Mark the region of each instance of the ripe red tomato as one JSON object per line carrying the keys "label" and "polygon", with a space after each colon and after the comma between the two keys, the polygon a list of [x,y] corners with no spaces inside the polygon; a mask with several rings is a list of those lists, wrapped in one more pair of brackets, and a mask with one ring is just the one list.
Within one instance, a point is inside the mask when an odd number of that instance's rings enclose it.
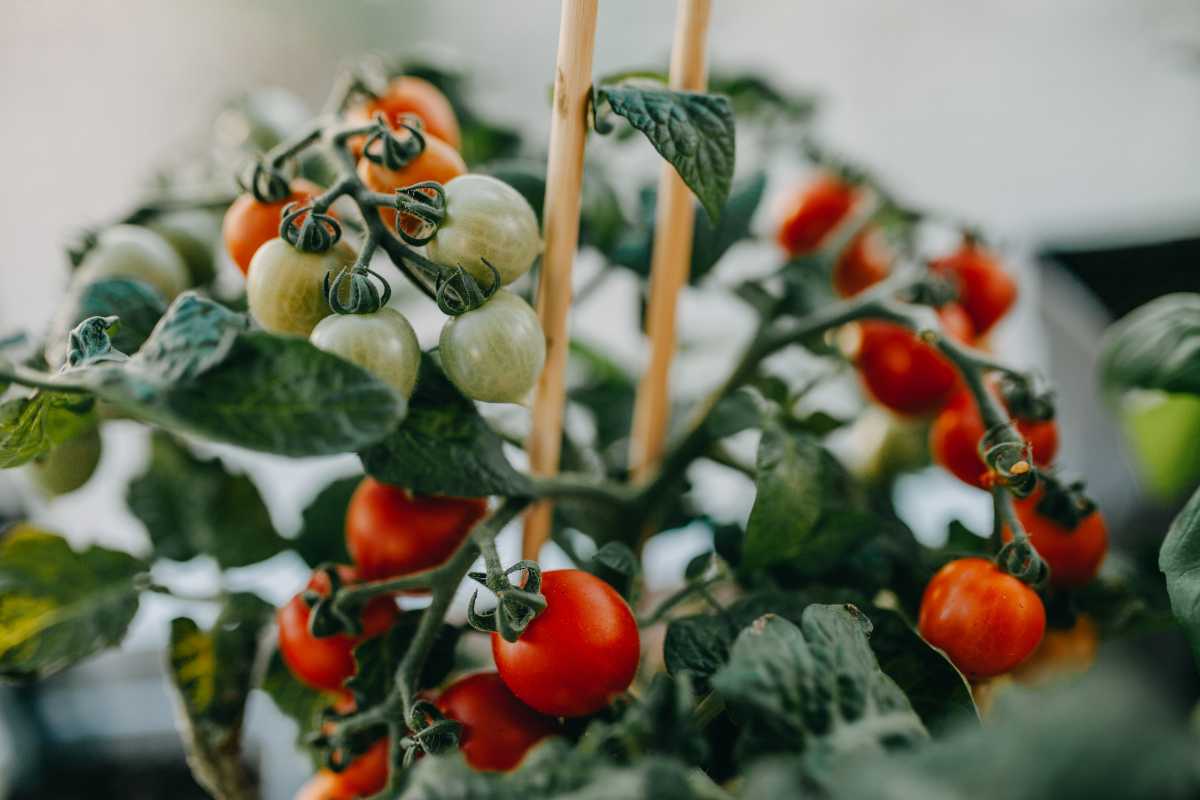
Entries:
{"label": "ripe red tomato", "polygon": [[854,237],[834,267],[832,278],[834,289],[840,297],[850,297],[885,279],[890,273],[891,252],[881,231],[872,227],[868,227]]}
{"label": "ripe red tomato", "polygon": [[779,243],[790,256],[804,255],[817,249],[825,238],[848,215],[858,198],[858,190],[838,177],[826,174],[818,177],[808,185],[797,189],[788,199],[777,236]]}
{"label": "ripe red tomato", "polygon": [[567,569],[544,572],[541,590],[547,601],[547,608],[528,626],[517,642],[507,642],[497,634],[492,634],[493,657],[503,681],[520,700],[540,712],[553,716],[576,717],[596,712],[630,685],[636,673],[640,652],[640,642],[637,624],[627,604],[613,588],[599,578],[580,570]]}
{"label": "ripe red tomato", "polygon": [[271,239],[278,237],[283,209],[290,203],[307,203],[322,192],[321,186],[301,178],[291,181],[291,194],[283,200],[273,203],[261,203],[248,193],[240,195],[228,209],[224,217],[222,228],[223,241],[232,260],[245,275],[248,271],[251,260],[258,248]]}
{"label": "ripe red tomato", "polygon": [[[455,148],[433,135],[425,134],[425,151],[399,170],[393,170],[362,157],[358,163],[358,173],[360,178],[369,189],[379,192],[390,193],[397,189],[426,181],[434,181],[444,184],[467,172],[467,165]],[[396,212],[391,209],[380,209],[381,216],[388,227],[394,227]]]}
{"label": "ripe red tomato", "polygon": [[[935,461],[964,482],[980,488],[986,488],[983,478],[988,469],[979,454],[978,446],[986,430],[977,405],[969,392],[964,389],[954,395],[936,418],[930,430],[929,446]],[[1038,421],[1018,420],[1016,427],[1032,448],[1034,462],[1039,466],[1047,466],[1052,463],[1058,449],[1058,433],[1056,423],[1052,420]]]}
{"label": "ripe red tomato", "polygon": [[1017,296],[1017,286],[1015,281],[1004,269],[991,253],[972,241],[966,241],[954,254],[931,262],[931,268],[954,282],[959,292],[959,302],[967,312],[978,336],[984,335],[1013,305]]}
{"label": "ripe red tomato", "polygon": [[[1040,485],[1030,496],[1015,501],[1016,513],[1034,548],[1050,568],[1050,584],[1064,588],[1078,587],[1087,583],[1097,574],[1107,552],[1108,540],[1106,524],[1098,511],[1094,511],[1079,522],[1074,529],[1068,528],[1056,521],[1041,514],[1037,507],[1045,493]],[[1005,541],[1011,540],[1011,532],[1007,527],[1001,532]]]}
{"label": "ripe red tomato", "polygon": [[387,783],[389,754],[389,739],[385,736],[373,744],[368,750],[353,761],[340,772],[336,774],[341,789],[353,797],[370,797],[381,791]]}
{"label": "ripe red tomato", "polygon": [[343,786],[338,775],[330,770],[321,770],[302,786],[295,796],[293,800],[355,800],[355,795],[347,788]]}
{"label": "ripe red tomato", "polygon": [[[347,111],[347,121],[366,124],[378,113],[384,113],[392,129],[399,129],[403,114],[413,114],[421,118],[425,130],[457,149],[461,148],[461,134],[458,120],[451,104],[444,94],[430,82],[417,77],[401,76],[392,80],[382,96],[353,107]],[[362,139],[351,142],[355,156],[359,155],[362,144]]]}
{"label": "ripe red tomato", "polygon": [[[361,641],[381,634],[393,624],[398,612],[393,599],[385,596],[375,598],[366,605],[362,615],[363,633],[357,637],[344,634],[317,638],[310,633],[308,626],[311,610],[299,593],[278,610],[279,646],[283,659],[297,679],[317,689],[341,692],[344,681],[354,673],[355,667],[352,651]],[[312,575],[307,588],[325,596],[331,589],[325,573],[317,571]],[[339,567],[339,575],[344,583],[353,583],[358,578],[351,567]]]}
{"label": "ripe red tomato", "polygon": [[1027,658],[1041,642],[1045,628],[1045,611],[1041,600],[1031,588],[1014,577],[1003,572],[992,562],[986,559],[974,557],[952,561],[941,568],[927,585],[920,606],[918,626],[920,633],[930,644],[943,650],[964,675],[972,679],[986,678],[1009,671]]}
{"label": "ripe red tomato", "polygon": [[441,564],[458,548],[476,522],[486,514],[486,501],[481,498],[415,496],[402,487],[385,484],[367,476],[358,486],[348,506],[345,525],[347,547],[362,580],[377,580],[425,570]]}
{"label": "ripe red tomato", "polygon": [[448,717],[461,723],[460,747],[468,763],[478,770],[507,771],[514,768],[534,744],[558,732],[559,724],[555,718],[539,713],[517,699],[496,672],[483,672],[462,678],[447,687],[436,701],[437,707]]}
{"label": "ripe red tomato", "polygon": [[[932,346],[919,340],[911,331],[895,323],[874,320],[862,323],[860,345],[856,361],[861,376],[869,392],[879,403],[901,414],[920,415],[936,411],[947,402],[960,384],[958,373],[950,362]],[[961,307],[952,303],[939,308],[938,313],[944,331],[955,340],[966,343],[972,338],[971,324]]]}

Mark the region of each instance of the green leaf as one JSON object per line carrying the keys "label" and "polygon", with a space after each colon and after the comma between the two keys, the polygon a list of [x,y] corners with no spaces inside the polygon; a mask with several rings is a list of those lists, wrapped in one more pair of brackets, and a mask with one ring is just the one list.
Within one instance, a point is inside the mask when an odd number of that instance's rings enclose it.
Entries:
{"label": "green leaf", "polygon": [[359,476],[351,476],[334,481],[322,489],[303,511],[301,529],[297,536],[289,542],[291,547],[312,567],[327,563],[347,564],[351,561],[346,545],[344,532],[345,518],[351,497],[363,479]]}
{"label": "green leaf", "polygon": [[587,570],[603,580],[614,588],[628,601],[632,604],[636,602],[637,581],[641,574],[641,567],[639,559],[630,547],[622,542],[608,542],[598,549],[587,564]]}
{"label": "green leaf", "polygon": [[717,220],[729,194],[735,162],[735,122],[729,99],[718,95],[678,91],[627,84],[600,86],[596,91],[596,107],[605,104],[644,134],[659,153],[673,166],[704,207],[711,219]]}
{"label": "green leaf", "polygon": [[76,552],[60,537],[23,523],[10,528],[0,543],[0,678],[18,681],[45,678],[101,650],[120,643],[138,607],[139,588],[135,578],[146,571],[148,565],[128,554],[96,546]]}
{"label": "green leaf", "polygon": [[1194,657],[1200,663],[1200,491],[1198,489],[1172,523],[1163,542],[1159,555],[1159,568],[1165,575],[1172,611],[1184,628],[1192,645]]}
{"label": "green leaf", "polygon": [[169,433],[155,430],[151,442],[151,458],[145,471],[130,482],[126,497],[129,508],[147,528],[157,557],[185,561],[202,554],[214,557],[222,568],[238,567],[263,561],[286,548],[287,544],[277,533],[256,486],[248,476],[230,474],[219,459],[199,459]]}
{"label": "green leaf", "polygon": [[1160,297],[1136,309],[1110,328],[1105,337],[1100,360],[1100,368],[1103,382],[1107,387],[1118,390],[1135,388],[1160,390],[1177,393],[1200,394],[1200,294],[1176,293]]}
{"label": "green leaf", "polygon": [[360,455],[367,473],[381,481],[403,486],[418,494],[439,494],[474,497],[487,495],[526,496],[533,492],[529,479],[514,469],[503,454],[502,441],[479,414],[473,403],[461,395],[427,355],[423,360],[416,390],[411,400],[408,416],[404,423],[379,443],[362,451]]}
{"label": "green leaf", "polygon": [[111,278],[90,283],[71,291],[56,317],[48,339],[46,358],[51,365],[56,367],[65,362],[69,335],[76,325],[93,316],[117,316],[120,321],[117,331],[111,338],[112,347],[128,355],[136,352],[146,340],[166,309],[166,304],[159,292],[148,284],[125,278]]}
{"label": "green leaf", "polygon": [[844,469],[822,446],[806,434],[788,432],[776,420],[765,424],[757,456],[756,498],[748,521],[741,565],[748,570],[785,562],[809,576],[821,574],[857,545],[879,530],[879,521],[874,515],[861,509],[861,499]]}
{"label": "green leaf", "polygon": [[191,619],[182,617],[172,620],[168,653],[169,678],[179,700],[177,717],[192,774],[216,798],[253,798],[254,781],[241,756],[241,728],[261,634],[272,619],[274,608],[253,594],[239,593],[228,597],[211,631],[204,631]]}
{"label": "green leaf", "polygon": [[677,678],[657,672],[645,691],[623,709],[619,718],[610,722],[598,720],[589,726],[580,744],[582,748],[603,752],[624,764],[649,754],[673,755],[690,764],[702,765],[708,754],[707,744],[694,722],[694,713],[697,699],[690,679],[685,672]]}
{"label": "green leaf", "polygon": [[854,606],[811,606],[805,610],[799,627],[777,615],[765,615],[740,633],[733,646],[728,664],[713,676],[712,683],[743,728],[739,749],[744,757],[782,751],[801,752],[812,746],[834,753],[869,752],[902,743],[911,744],[927,737],[926,731],[900,687],[881,671],[868,642],[871,624]]}
{"label": "green leaf", "polygon": [[0,403],[0,470],[19,466],[48,453],[54,446],[74,438],[96,425],[93,399],[90,395],[41,390],[28,397],[19,397]]}
{"label": "green leaf", "polygon": [[[399,616],[396,623],[387,633],[364,641],[354,649],[357,671],[345,684],[347,689],[354,693],[357,708],[366,708],[383,703],[395,686],[396,669],[412,640],[422,616],[421,611],[408,611]],[[417,688],[429,688],[439,685],[454,667],[454,656],[461,630],[443,623],[434,635],[433,643],[420,677]]]}
{"label": "green leaf", "polygon": [[361,367],[316,348],[301,338],[248,330],[248,319],[194,293],[184,293],[171,306],[141,350],[124,364],[104,364],[72,372],[99,396],[133,416],[178,432],[187,432],[257,450],[292,456],[324,455],[352,451],[374,443],[395,428],[405,412],[405,400]]}
{"label": "green leaf", "polygon": [[279,710],[297,724],[298,729],[295,741],[301,748],[308,748],[307,737],[319,730],[324,710],[333,705],[338,698],[336,694],[317,691],[298,681],[291,673],[277,649],[271,655],[259,688],[268,695]]}

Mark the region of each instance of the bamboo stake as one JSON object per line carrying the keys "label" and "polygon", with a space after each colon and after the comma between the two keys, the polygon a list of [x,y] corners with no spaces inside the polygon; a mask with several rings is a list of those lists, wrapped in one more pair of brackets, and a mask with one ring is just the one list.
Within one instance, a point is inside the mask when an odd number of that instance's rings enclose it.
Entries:
{"label": "bamboo stake", "polygon": [[[569,341],[567,320],[571,297],[571,277],[578,239],[584,151],[598,0],[562,0],[544,207],[544,249],[538,295],[537,310],[547,341],[546,363],[535,390],[531,433],[527,443],[531,472],[547,476],[557,472],[560,454],[564,404],[564,374]],[[551,507],[545,502],[535,505],[525,517],[523,558],[535,559],[550,533]]]}
{"label": "bamboo stake", "polygon": [[[695,212],[691,192],[670,164],[664,162],[659,183],[646,329],[651,345],[650,362],[637,391],[631,439],[630,461],[634,481],[644,480],[656,470],[662,456],[669,419],[669,372],[676,344],[676,311],[678,295],[689,275]],[[703,91],[707,83],[705,49],[712,0],[678,0],[676,25],[670,67],[670,85],[674,90]]]}

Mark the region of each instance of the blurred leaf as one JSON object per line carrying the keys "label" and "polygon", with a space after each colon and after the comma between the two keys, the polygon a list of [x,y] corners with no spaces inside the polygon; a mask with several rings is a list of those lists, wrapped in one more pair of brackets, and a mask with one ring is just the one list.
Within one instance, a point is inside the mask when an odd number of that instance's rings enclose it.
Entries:
{"label": "blurred leaf", "polygon": [[654,675],[647,689],[623,709],[620,717],[610,722],[598,720],[589,726],[580,744],[581,749],[600,751],[622,763],[628,763],[650,754],[673,755],[690,764],[701,765],[707,756],[707,744],[693,718],[697,700],[686,672],[677,678],[660,672]]}
{"label": "blurred leaf", "polygon": [[608,542],[598,549],[588,562],[587,570],[609,584],[632,605],[636,602],[637,581],[641,574],[641,567],[638,557],[628,545],[622,542]]}
{"label": "blurred leaf", "polygon": [[1194,657],[1200,664],[1200,491],[1198,489],[1172,523],[1163,542],[1159,557],[1159,567],[1165,575],[1173,613],[1183,626],[1192,644]]}
{"label": "blurred leaf", "polygon": [[179,699],[177,716],[193,777],[215,797],[252,800],[256,795],[254,780],[241,756],[241,728],[261,634],[273,617],[274,608],[253,594],[239,593],[228,597],[211,631],[205,632],[191,619],[182,617],[172,620],[168,653],[169,677]]}
{"label": "blurred leaf", "polygon": [[[363,709],[380,704],[389,696],[395,685],[396,670],[412,640],[422,616],[421,611],[408,611],[399,616],[395,625],[384,634],[366,640],[354,648],[354,657],[358,667],[355,674],[345,682],[346,688],[354,694],[357,707]],[[453,668],[455,651],[462,630],[443,623],[434,635],[432,646],[423,668],[418,685],[419,689],[438,687]]]}
{"label": "blurred leaf", "polygon": [[23,523],[11,527],[0,541],[0,678],[19,681],[44,678],[121,641],[138,608],[139,587],[134,579],[149,569],[145,563],[128,554],[92,545],[83,551],[73,551],[65,539]]}
{"label": "blurred leaf", "polygon": [[56,368],[66,361],[69,333],[80,323],[92,316],[117,316],[121,320],[116,332],[111,338],[112,346],[123,353],[132,354],[142,346],[165,311],[167,306],[159,292],[148,284],[125,278],[113,278],[92,282],[71,290],[56,314],[49,333],[46,351],[49,364]]}
{"label": "blurred leaf", "polygon": [[1200,394],[1200,294],[1176,293],[1160,297],[1133,311],[1109,329],[1103,342],[1100,363],[1102,379],[1107,387],[1118,390],[1136,388],[1193,394]]}
{"label": "blurred leaf", "polygon": [[19,466],[46,454],[55,446],[72,439],[95,426],[94,400],[90,395],[39,390],[28,397],[19,397],[0,403],[0,470]]}
{"label": "blurred leaf", "polygon": [[458,392],[429,357],[424,356],[416,390],[411,399],[408,416],[404,423],[379,443],[360,452],[366,472],[381,481],[403,486],[415,493],[475,497],[488,495],[528,496],[533,490],[527,477],[513,468],[503,453],[502,441],[479,414],[474,404]]}
{"label": "blurred leaf", "polygon": [[146,526],[157,557],[185,561],[202,554],[214,557],[222,568],[238,567],[260,562],[286,549],[287,543],[277,533],[257,488],[248,476],[230,474],[219,459],[200,459],[193,455],[183,444],[166,432],[155,431],[151,440],[151,455],[146,470],[128,484],[126,500],[131,512]]}
{"label": "blurred leaf", "polygon": [[325,693],[313,689],[295,679],[276,648],[270,658],[260,688],[271,698],[277,708],[297,724],[298,730],[295,743],[303,749],[308,749],[307,740],[310,735],[319,731],[323,712],[337,701],[338,697],[335,693]]}
{"label": "blurred leaf", "polygon": [[338,479],[325,486],[303,510],[301,529],[297,536],[290,541],[291,547],[313,568],[325,563],[346,564],[352,562],[345,543],[345,517],[352,496],[363,479],[361,475]]}
{"label": "blurred leaf", "polygon": [[789,93],[780,88],[767,77],[756,73],[728,73],[716,72],[709,77],[709,91],[730,97],[736,119],[770,122],[777,117],[790,121],[805,122],[816,113],[818,103],[814,96]]}
{"label": "blurred leaf", "polygon": [[1103,637],[1108,638],[1163,630],[1175,624],[1168,593],[1169,583],[1164,583],[1157,573],[1139,569],[1116,553],[1110,553],[1106,560],[1102,573],[1083,587],[1073,591],[1070,598],[1075,612],[1087,615],[1098,624]]}

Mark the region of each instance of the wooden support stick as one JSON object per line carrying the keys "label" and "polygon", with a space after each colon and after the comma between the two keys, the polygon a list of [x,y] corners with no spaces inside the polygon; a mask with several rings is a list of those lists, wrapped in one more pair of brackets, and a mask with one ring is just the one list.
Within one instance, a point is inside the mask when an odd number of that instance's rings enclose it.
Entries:
{"label": "wooden support stick", "polygon": [[[560,454],[564,406],[564,375],[569,342],[567,320],[571,297],[571,278],[578,240],[585,140],[598,0],[562,0],[544,207],[544,249],[536,309],[547,339],[546,363],[535,391],[531,433],[527,443],[531,472],[548,476],[557,472]],[[526,515],[522,557],[535,560],[550,533],[551,507],[545,502],[535,505]]]}
{"label": "wooden support stick", "polygon": [[[671,165],[664,162],[659,183],[646,329],[651,345],[650,362],[638,388],[632,428],[630,462],[635,481],[644,480],[656,470],[661,459],[669,420],[669,373],[676,342],[676,311],[678,295],[689,276],[695,211],[690,191]],[[670,66],[670,86],[678,90],[701,91],[706,87],[705,48],[712,0],[678,0],[676,26]]]}

